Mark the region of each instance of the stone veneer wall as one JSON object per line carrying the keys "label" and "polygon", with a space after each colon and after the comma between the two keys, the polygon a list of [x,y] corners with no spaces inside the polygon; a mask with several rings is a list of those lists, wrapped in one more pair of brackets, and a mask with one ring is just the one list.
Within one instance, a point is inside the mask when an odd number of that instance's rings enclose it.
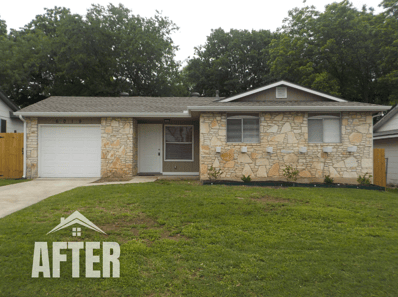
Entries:
{"label": "stone veneer wall", "polygon": [[[348,182],[355,183],[358,176],[367,172],[373,174],[372,114],[368,112],[342,112],[342,143],[332,143],[318,144],[308,143],[308,113],[302,112],[284,112],[282,113],[260,113],[260,143],[256,144],[242,143],[226,143],[226,113],[203,113],[200,117],[200,179],[208,179],[208,170],[211,166],[221,169],[223,173],[222,178],[227,179],[239,179],[243,175],[251,175],[252,179],[263,180],[283,180],[283,169],[289,165],[299,170],[301,180],[306,182],[317,181],[323,181],[324,175],[331,175],[338,182]],[[358,146],[357,153],[347,153],[348,146]],[[324,146],[330,146],[334,150],[328,154],[322,152]],[[299,147],[307,147],[307,153],[299,154]],[[266,153],[266,147],[273,147],[273,154]],[[241,146],[247,146],[247,153],[241,153]],[[216,147],[221,147],[221,153],[216,153]]]}
{"label": "stone veneer wall", "polygon": [[109,177],[113,178],[124,177],[130,177],[136,174],[136,165],[133,149],[133,118],[101,118],[101,135],[102,139],[101,152],[101,177]]}
{"label": "stone veneer wall", "polygon": [[38,118],[26,118],[26,126],[27,132],[26,138],[27,142],[26,149],[26,176],[28,179],[37,178],[38,176]]}

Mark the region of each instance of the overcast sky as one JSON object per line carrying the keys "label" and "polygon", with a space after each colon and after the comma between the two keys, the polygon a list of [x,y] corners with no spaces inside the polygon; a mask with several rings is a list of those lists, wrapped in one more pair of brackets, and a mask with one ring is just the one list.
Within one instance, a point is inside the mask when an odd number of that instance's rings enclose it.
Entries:
{"label": "overcast sky", "polygon": [[[329,0],[309,0],[304,4],[302,0],[250,1],[228,1],[206,0],[197,1],[165,0],[121,1],[99,0],[28,0],[20,1],[0,0],[0,18],[6,21],[8,28],[18,29],[32,20],[36,15],[44,13],[44,8],[51,8],[58,6],[70,8],[72,13],[85,14],[87,9],[94,3],[105,6],[111,3],[115,5],[122,4],[141,16],[150,17],[154,15],[156,10],[161,11],[163,15],[168,17],[181,28],[172,37],[175,43],[179,48],[177,55],[177,60],[183,61],[194,54],[194,47],[206,43],[206,37],[210,35],[211,29],[222,28],[227,31],[231,29],[265,29],[273,31],[280,27],[289,10],[295,7],[303,7],[307,5],[313,5],[323,12],[325,5],[335,1]],[[351,1],[359,10],[365,4],[369,7],[373,7],[377,13],[383,10],[378,7],[382,0],[353,0]]]}

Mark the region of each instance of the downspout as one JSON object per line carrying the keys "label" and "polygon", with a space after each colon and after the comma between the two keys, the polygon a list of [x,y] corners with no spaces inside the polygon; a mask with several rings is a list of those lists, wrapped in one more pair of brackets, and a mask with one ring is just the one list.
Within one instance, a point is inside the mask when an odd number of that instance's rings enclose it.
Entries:
{"label": "downspout", "polygon": [[23,179],[26,179],[26,164],[27,140],[27,129],[26,120],[21,116],[23,115],[19,115],[19,117],[24,124],[24,141],[23,158]]}

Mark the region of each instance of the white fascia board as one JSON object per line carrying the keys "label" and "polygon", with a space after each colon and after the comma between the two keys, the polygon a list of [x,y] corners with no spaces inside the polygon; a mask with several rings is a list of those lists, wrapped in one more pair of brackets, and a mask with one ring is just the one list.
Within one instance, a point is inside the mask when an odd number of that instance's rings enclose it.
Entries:
{"label": "white fascia board", "polygon": [[15,115],[21,115],[27,117],[145,117],[162,118],[166,117],[183,118],[189,118],[192,116],[188,113],[167,113],[145,112],[141,113],[115,112],[16,112]]}
{"label": "white fascia board", "polygon": [[374,135],[373,140],[383,139],[394,138],[398,138],[398,134],[396,134],[394,135],[379,136],[375,136]]}
{"label": "white fascia board", "polygon": [[340,102],[347,102],[347,100],[342,99],[329,95],[307,88],[294,84],[293,84],[283,80],[278,82],[262,87],[237,95],[221,100],[219,101],[222,102],[228,102],[236,100],[240,98],[248,96],[269,89],[282,85],[284,85],[297,89],[316,95],[335,101]]}
{"label": "white fascia board", "polygon": [[336,112],[347,111],[370,111],[375,112],[388,110],[389,106],[383,106],[378,106],[190,106],[187,108],[191,111],[202,111],[225,112],[231,111],[240,112],[256,112],[265,111],[269,112],[292,111],[323,111],[321,112],[330,111]]}

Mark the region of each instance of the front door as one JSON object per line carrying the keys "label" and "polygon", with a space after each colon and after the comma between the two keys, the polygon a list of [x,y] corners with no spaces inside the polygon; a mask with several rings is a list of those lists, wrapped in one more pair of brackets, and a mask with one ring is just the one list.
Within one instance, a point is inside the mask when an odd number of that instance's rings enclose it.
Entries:
{"label": "front door", "polygon": [[138,165],[139,173],[162,173],[162,124],[138,124]]}

